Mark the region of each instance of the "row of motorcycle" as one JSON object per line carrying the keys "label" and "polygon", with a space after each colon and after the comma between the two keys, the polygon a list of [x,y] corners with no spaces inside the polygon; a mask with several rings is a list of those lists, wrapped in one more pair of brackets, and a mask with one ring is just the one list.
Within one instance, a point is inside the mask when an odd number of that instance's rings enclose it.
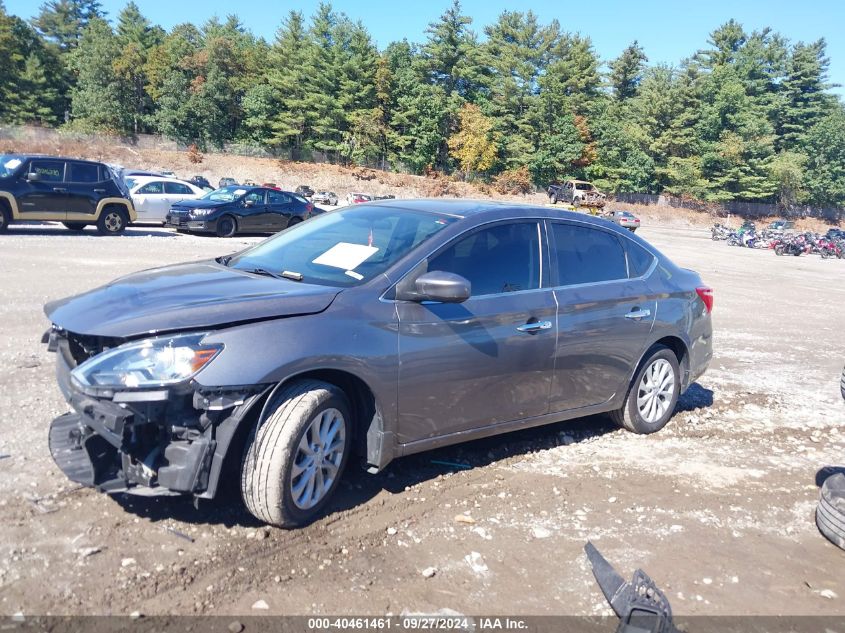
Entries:
{"label": "row of motorcycle", "polygon": [[845,233],[842,229],[832,228],[824,235],[810,232],[799,233],[785,229],[778,223],[773,223],[759,232],[753,222],[746,222],[737,230],[717,223],[711,229],[711,236],[714,241],[724,240],[730,246],[773,250],[778,256],[787,255],[799,256],[805,254],[818,254],[823,258],[845,258]]}

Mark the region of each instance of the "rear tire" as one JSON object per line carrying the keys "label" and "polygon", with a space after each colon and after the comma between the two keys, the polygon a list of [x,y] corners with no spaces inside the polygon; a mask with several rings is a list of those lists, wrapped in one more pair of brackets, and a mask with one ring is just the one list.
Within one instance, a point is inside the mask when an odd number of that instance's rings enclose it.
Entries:
{"label": "rear tire", "polygon": [[7,231],[9,224],[11,220],[11,215],[4,202],[0,206],[0,233],[3,233]]}
{"label": "rear tire", "polygon": [[74,222],[63,222],[62,224],[69,230],[77,232],[83,231],[87,225],[86,223]]}
{"label": "rear tire", "polygon": [[241,467],[241,491],[247,509],[258,519],[279,527],[292,527],[302,525],[316,518],[336,490],[348,458],[352,441],[352,418],[347,398],[339,388],[331,384],[315,380],[302,380],[284,386],[268,406],[269,416],[253,430],[246,444]]}
{"label": "rear tire", "polygon": [[119,235],[125,231],[128,221],[127,213],[122,209],[113,206],[104,208],[97,221],[97,227],[99,235]]}
{"label": "rear tire", "polygon": [[845,550],[845,475],[838,473],[827,478],[822,485],[820,499],[816,511],[816,523],[821,533],[837,547]]}
{"label": "rear tire", "polygon": [[229,215],[225,215],[218,220],[217,224],[216,233],[218,237],[227,238],[233,237],[237,232],[237,224],[236,219]]}
{"label": "rear tire", "polygon": [[672,416],[680,393],[680,369],[678,359],[672,349],[659,345],[650,349],[645,356],[630,386],[622,407],[610,413],[611,417],[616,424],[634,433],[641,434],[649,434],[658,431],[664,427]]}

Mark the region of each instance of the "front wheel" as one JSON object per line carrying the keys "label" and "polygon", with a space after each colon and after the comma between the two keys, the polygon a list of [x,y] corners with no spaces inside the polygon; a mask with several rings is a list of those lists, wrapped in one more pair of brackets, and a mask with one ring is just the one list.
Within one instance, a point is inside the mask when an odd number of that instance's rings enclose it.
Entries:
{"label": "front wheel", "polygon": [[237,231],[237,223],[233,217],[226,215],[218,220],[216,232],[218,237],[222,237],[226,238],[233,237]]}
{"label": "front wheel", "polygon": [[128,221],[127,215],[124,210],[114,207],[109,207],[104,209],[97,221],[97,226],[98,232],[102,235],[117,235],[121,234],[125,231]]}
{"label": "front wheel", "polygon": [[639,434],[649,434],[660,430],[665,426],[673,414],[680,392],[680,370],[677,357],[671,349],[663,346],[654,346],[636,374],[621,408],[610,413],[614,422],[632,432]]}
{"label": "front wheel", "polygon": [[241,482],[242,495],[247,508],[256,518],[278,527],[295,527],[311,521],[319,514],[335,491],[347,461],[351,443],[352,418],[346,395],[334,385],[316,380],[303,380],[283,387],[268,409],[272,413],[256,427],[248,441],[242,461]]}
{"label": "front wheel", "polygon": [[8,228],[10,221],[10,214],[4,206],[5,205],[0,204],[0,233],[4,233]]}

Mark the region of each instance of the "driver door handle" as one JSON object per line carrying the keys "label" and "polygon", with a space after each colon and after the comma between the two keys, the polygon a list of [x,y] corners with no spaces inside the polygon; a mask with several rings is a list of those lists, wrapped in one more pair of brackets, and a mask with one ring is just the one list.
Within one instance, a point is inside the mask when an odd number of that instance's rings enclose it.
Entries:
{"label": "driver door handle", "polygon": [[625,318],[636,320],[651,316],[651,311],[647,309],[634,308],[633,310],[625,315]]}
{"label": "driver door handle", "polygon": [[520,332],[527,333],[535,333],[540,331],[545,330],[551,329],[552,325],[551,321],[539,321],[537,322],[527,323],[517,327],[516,329]]}
{"label": "driver door handle", "polygon": [[65,193],[67,192],[67,188],[58,187],[54,187],[53,190],[54,192],[61,193]]}

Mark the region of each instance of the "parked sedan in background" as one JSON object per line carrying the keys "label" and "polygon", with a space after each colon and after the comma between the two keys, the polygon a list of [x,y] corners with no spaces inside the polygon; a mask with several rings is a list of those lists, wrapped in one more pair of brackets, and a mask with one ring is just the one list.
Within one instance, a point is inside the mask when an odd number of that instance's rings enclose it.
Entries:
{"label": "parked sedan in background", "polygon": [[636,217],[632,212],[618,210],[617,211],[613,211],[608,215],[608,219],[623,228],[630,230],[631,232],[635,232],[640,226],[640,219]]}
{"label": "parked sedan in background", "polygon": [[206,195],[200,199],[174,204],[166,216],[166,224],[179,230],[214,233],[220,237],[231,237],[239,233],[273,233],[287,228],[309,218],[314,206],[296,194],[263,187],[248,187],[236,185],[219,189]]}
{"label": "parked sedan in background", "polygon": [[374,196],[368,194],[351,192],[346,197],[346,202],[348,205],[355,204],[359,204],[372,201]]}
{"label": "parked sedan in background", "polygon": [[289,527],[313,521],[336,491],[346,465],[353,462],[376,474],[398,457],[482,437],[602,413],[635,434],[658,432],[672,417],[678,398],[706,369],[712,357],[712,292],[695,272],[681,268],[648,243],[607,221],[552,209],[475,201],[438,199],[363,204],[326,213],[238,253],[136,273],[76,297],[50,302],[44,309],[53,326],[44,341],[56,353],[58,383],[72,411],[51,422],[50,449],[57,464],[73,481],[105,491],[147,494],[185,493],[200,498],[214,498],[224,480],[238,482],[248,511],[264,522]]}
{"label": "parked sedan in background", "polygon": [[188,200],[193,200],[202,197],[207,194],[204,190],[190,183],[175,179],[144,176],[127,179],[127,184],[131,181],[130,194],[137,213],[137,223],[165,223],[167,214],[173,204]]}
{"label": "parked sedan in background", "polygon": [[337,206],[339,201],[337,194],[333,192],[327,191],[317,191],[312,197],[312,202],[322,204],[333,206]]}

